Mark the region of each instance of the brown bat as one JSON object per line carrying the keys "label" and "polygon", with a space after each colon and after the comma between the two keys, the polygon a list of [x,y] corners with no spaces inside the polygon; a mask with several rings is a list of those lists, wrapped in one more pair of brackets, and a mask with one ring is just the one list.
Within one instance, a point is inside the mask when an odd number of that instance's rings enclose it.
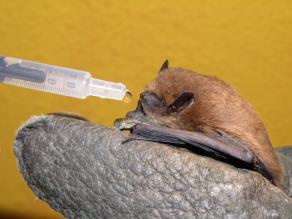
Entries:
{"label": "brown bat", "polygon": [[248,102],[234,89],[229,85],[222,81],[214,77],[202,75],[182,68],[169,68],[167,60],[162,66],[156,79],[146,86],[146,88],[140,96],[136,110],[127,114],[127,118],[116,121],[115,126],[121,129],[132,129],[132,135],[129,140],[143,140],[161,142],[178,145],[184,145],[189,148],[198,149],[218,158],[222,158],[236,163],[237,161],[245,167],[248,167],[259,172],[279,188],[282,188],[283,182],[283,172],[273,149],[266,129],[252,105]]}

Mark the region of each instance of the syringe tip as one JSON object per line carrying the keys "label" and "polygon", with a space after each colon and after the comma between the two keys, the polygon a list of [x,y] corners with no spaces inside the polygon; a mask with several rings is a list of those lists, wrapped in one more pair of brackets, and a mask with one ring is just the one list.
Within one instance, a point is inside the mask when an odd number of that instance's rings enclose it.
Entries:
{"label": "syringe tip", "polygon": [[90,79],[89,88],[89,95],[94,96],[96,96],[102,98],[108,98],[110,99],[123,100],[127,95],[126,99],[130,99],[131,95],[131,94],[127,89],[124,84],[120,83],[116,83],[108,81],[101,80],[93,78]]}
{"label": "syringe tip", "polygon": [[123,102],[127,103],[131,102],[133,96],[131,92],[128,90],[127,90],[124,96],[123,101]]}

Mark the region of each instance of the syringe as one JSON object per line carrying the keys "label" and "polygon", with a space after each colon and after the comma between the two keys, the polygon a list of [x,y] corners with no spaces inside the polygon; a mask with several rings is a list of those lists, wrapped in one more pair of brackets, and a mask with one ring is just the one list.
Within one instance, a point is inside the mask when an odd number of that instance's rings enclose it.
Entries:
{"label": "syringe", "polygon": [[127,89],[124,84],[111,82],[92,78],[90,73],[83,71],[67,68],[50,65],[3,56],[0,56],[0,83],[12,85],[36,90],[74,97],[79,98],[85,98],[88,96],[94,96],[119,100],[122,100],[130,97],[131,93]]}

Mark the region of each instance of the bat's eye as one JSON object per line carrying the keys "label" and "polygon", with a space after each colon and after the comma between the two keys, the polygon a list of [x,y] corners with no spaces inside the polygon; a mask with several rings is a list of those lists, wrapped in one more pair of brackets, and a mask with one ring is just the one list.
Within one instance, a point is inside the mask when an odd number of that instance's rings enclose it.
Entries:
{"label": "bat's eye", "polygon": [[174,111],[178,110],[176,109],[178,108],[174,105],[170,106],[170,109]]}

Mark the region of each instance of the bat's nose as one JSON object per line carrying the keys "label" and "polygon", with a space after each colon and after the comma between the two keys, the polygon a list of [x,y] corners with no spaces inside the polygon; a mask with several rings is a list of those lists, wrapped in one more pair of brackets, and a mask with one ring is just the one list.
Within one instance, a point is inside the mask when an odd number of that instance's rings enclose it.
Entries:
{"label": "bat's nose", "polygon": [[146,94],[145,93],[147,92],[142,92],[140,95],[140,99],[144,99]]}

